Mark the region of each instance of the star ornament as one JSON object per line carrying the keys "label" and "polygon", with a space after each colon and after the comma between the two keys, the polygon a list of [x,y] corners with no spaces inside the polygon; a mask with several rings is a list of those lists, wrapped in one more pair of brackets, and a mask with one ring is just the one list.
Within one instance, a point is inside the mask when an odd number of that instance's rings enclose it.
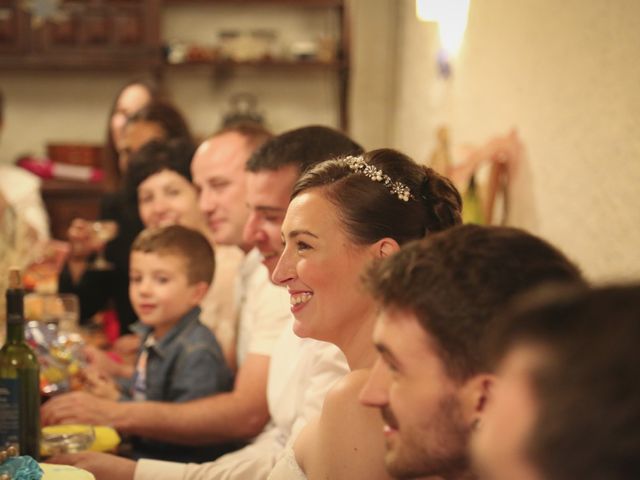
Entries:
{"label": "star ornament", "polygon": [[22,7],[26,12],[31,14],[32,20],[32,27],[37,28],[41,26],[46,20],[55,20],[60,16],[61,10],[61,0],[22,0]]}

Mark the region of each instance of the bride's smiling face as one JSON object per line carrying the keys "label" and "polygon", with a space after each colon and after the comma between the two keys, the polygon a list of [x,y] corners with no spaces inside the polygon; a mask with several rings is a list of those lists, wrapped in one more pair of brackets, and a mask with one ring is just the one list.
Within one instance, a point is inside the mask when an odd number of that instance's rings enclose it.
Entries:
{"label": "bride's smiling face", "polygon": [[372,300],[365,292],[360,282],[361,272],[374,257],[371,247],[357,245],[346,235],[343,225],[337,215],[335,206],[324,197],[322,188],[315,188],[306,191],[294,198],[289,205],[282,227],[282,233],[285,247],[273,274],[273,282],[287,287],[290,294],[291,310],[295,317],[294,332],[299,336],[340,343],[340,338],[349,335],[350,326],[357,328],[359,318],[363,317],[371,308]]}

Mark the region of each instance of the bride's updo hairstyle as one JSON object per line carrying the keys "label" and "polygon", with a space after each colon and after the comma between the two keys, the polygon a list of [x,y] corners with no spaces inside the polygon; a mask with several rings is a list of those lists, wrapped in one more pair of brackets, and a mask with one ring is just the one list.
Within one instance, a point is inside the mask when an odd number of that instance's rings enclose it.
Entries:
{"label": "bride's updo hairstyle", "polygon": [[324,196],[335,206],[347,234],[356,245],[368,245],[386,237],[393,238],[401,245],[407,242],[461,223],[462,198],[452,182],[429,168],[418,164],[407,156],[393,149],[378,149],[359,156],[341,157],[323,162],[306,171],[293,187],[292,199],[309,189],[321,188]]}

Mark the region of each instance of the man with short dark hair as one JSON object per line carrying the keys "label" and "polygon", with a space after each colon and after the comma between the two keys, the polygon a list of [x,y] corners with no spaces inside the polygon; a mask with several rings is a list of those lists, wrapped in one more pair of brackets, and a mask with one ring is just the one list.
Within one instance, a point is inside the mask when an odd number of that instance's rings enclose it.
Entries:
{"label": "man with short dark hair", "polygon": [[254,243],[263,256],[263,262],[272,274],[282,249],[281,227],[294,185],[303,172],[311,166],[322,161],[339,156],[356,155],[363,153],[363,148],[341,132],[324,126],[309,126],[287,131],[266,143],[254,153],[247,163],[247,204],[251,212],[245,226],[244,235],[246,240]]}
{"label": "man with short dark hair", "polygon": [[582,289],[564,292],[538,292],[523,301],[506,316],[496,336],[493,350],[498,361],[499,382],[489,404],[483,428],[473,440],[474,464],[484,480],[634,480],[640,478],[640,301],[640,284],[586,290]]}
{"label": "man with short dark hair", "polygon": [[465,225],[442,232],[405,246],[396,254],[373,267],[367,276],[366,283],[370,291],[380,302],[381,311],[374,333],[374,341],[380,353],[368,383],[361,393],[361,401],[366,405],[379,408],[385,422],[384,432],[386,443],[385,463],[389,473],[396,478],[439,477],[445,480],[456,480],[477,478],[471,468],[467,450],[470,437],[482,426],[486,404],[495,380],[485,348],[485,340],[492,329],[496,315],[513,297],[530,288],[548,281],[581,282],[580,272],[563,254],[546,242],[523,231],[511,228]]}

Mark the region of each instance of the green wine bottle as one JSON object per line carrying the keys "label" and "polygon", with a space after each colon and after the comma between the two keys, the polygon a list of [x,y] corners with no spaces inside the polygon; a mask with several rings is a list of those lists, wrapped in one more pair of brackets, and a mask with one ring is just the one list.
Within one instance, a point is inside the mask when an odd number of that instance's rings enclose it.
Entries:
{"label": "green wine bottle", "polygon": [[485,223],[482,207],[476,184],[475,175],[472,175],[467,189],[462,197],[463,201],[462,218],[465,224],[469,223],[481,225]]}
{"label": "green wine bottle", "polygon": [[24,295],[19,270],[11,269],[9,273],[9,287],[6,292],[7,328],[6,343],[0,350],[0,448],[10,445],[18,446],[20,455],[29,455],[38,460],[40,451],[40,421],[39,366],[36,355],[24,341],[24,314],[23,299]]}

